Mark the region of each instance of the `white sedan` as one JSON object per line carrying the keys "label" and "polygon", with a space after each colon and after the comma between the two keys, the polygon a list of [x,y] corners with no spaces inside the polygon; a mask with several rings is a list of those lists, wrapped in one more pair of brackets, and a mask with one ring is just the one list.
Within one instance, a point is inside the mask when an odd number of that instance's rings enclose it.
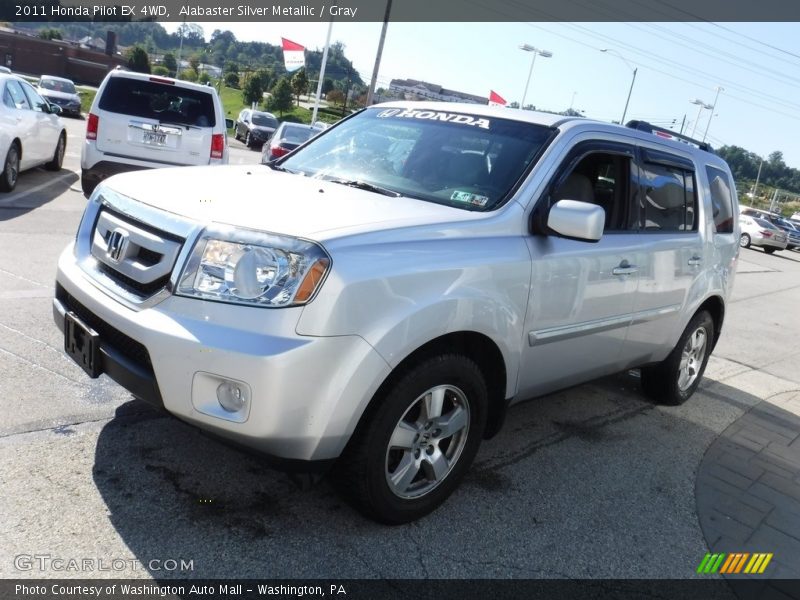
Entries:
{"label": "white sedan", "polygon": [[60,170],[66,147],[67,135],[63,124],[58,116],[60,109],[44,100],[30,84],[14,75],[0,73],[0,162],[0,191],[8,192],[14,190],[20,172],[41,165],[50,170]]}
{"label": "white sedan", "polygon": [[741,230],[740,241],[740,247],[748,248],[752,245],[761,246],[767,254],[771,254],[777,250],[784,250],[787,246],[787,234],[782,230],[776,227],[767,220],[756,217],[745,215],[739,215],[739,222]]}

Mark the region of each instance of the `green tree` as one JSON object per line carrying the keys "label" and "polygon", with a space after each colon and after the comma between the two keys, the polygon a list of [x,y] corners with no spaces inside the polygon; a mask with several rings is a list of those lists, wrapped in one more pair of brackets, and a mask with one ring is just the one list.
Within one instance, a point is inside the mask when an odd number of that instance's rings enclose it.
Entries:
{"label": "green tree", "polygon": [[151,70],[148,54],[141,46],[133,46],[128,53],[128,67],[131,71],[150,74]]}
{"label": "green tree", "polygon": [[207,72],[206,71],[202,71],[198,76],[198,82],[202,84],[207,84],[210,82],[211,78]]}
{"label": "green tree", "polygon": [[332,79],[327,76],[323,81],[322,89],[321,91],[327,98],[327,94],[331,92],[334,88],[334,83]]}
{"label": "green tree", "polygon": [[198,74],[193,68],[188,68],[181,71],[179,79],[191,82],[196,82],[198,79]]}
{"label": "green tree", "polygon": [[153,75],[164,76],[170,76],[170,74],[167,68],[163,66],[160,65],[158,66],[153,67],[152,72]]}
{"label": "green tree", "polygon": [[40,30],[39,35],[40,39],[51,40],[61,40],[63,39],[61,31],[59,29],[51,28],[47,28]]}
{"label": "green tree", "polygon": [[291,81],[291,87],[296,97],[297,105],[299,107],[300,95],[307,91],[308,81],[304,67],[296,72]]}
{"label": "green tree", "polygon": [[227,87],[235,88],[238,89],[240,84],[239,77],[238,73],[234,72],[228,72],[224,77],[224,82]]}
{"label": "green tree", "polygon": [[272,90],[272,95],[268,103],[268,109],[273,112],[279,112],[281,116],[286,112],[292,110],[293,105],[292,88],[288,77],[282,77],[275,85]]}
{"label": "green tree", "polygon": [[248,106],[252,104],[261,102],[264,90],[260,78],[252,75],[247,81],[243,89],[243,102]]}
{"label": "green tree", "polygon": [[177,71],[177,62],[176,58],[174,54],[170,52],[164,54],[162,65],[168,70],[169,76],[174,77]]}
{"label": "green tree", "polygon": [[327,95],[327,99],[329,103],[335,104],[342,105],[344,101],[344,93],[337,89],[332,89]]}

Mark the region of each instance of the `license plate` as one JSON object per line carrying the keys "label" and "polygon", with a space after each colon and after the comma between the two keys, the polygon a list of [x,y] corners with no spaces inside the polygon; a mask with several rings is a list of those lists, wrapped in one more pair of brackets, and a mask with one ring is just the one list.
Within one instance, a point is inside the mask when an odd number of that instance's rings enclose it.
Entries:
{"label": "license plate", "polygon": [[158,145],[162,145],[166,144],[166,134],[157,132],[144,132],[143,137],[143,141],[145,144]]}
{"label": "license plate", "polygon": [[101,374],[99,346],[99,335],[82,321],[72,312],[67,312],[65,316],[65,326],[64,330],[65,338],[65,351],[91,378],[97,378]]}

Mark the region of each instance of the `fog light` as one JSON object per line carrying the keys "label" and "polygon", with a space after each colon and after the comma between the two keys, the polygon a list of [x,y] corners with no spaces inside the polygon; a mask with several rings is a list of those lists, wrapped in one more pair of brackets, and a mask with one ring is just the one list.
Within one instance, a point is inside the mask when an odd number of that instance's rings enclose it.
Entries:
{"label": "fog light", "polygon": [[248,395],[248,391],[246,387],[236,382],[227,381],[222,383],[218,386],[216,391],[219,404],[227,411],[233,413],[241,411],[246,407],[249,400]]}

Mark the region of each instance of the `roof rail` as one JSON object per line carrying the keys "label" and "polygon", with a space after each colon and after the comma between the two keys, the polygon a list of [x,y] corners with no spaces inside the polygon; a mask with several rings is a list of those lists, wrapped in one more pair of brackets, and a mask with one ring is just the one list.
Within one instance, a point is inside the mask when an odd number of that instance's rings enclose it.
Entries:
{"label": "roof rail", "polygon": [[626,127],[642,131],[653,134],[659,137],[678,140],[694,145],[702,150],[710,153],[714,153],[712,146],[708,142],[703,142],[665,128],[659,127],[651,124],[645,121],[637,120],[631,120],[625,124]]}

